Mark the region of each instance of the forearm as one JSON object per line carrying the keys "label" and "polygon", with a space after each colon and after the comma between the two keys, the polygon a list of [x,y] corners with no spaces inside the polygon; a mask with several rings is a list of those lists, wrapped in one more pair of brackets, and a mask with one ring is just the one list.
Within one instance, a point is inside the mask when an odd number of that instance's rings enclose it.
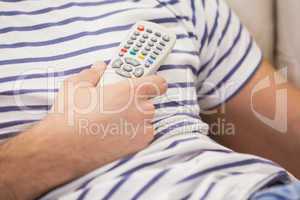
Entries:
{"label": "forearm", "polygon": [[44,125],[38,125],[27,132],[20,135],[1,146],[0,157],[0,199],[10,199],[17,200],[15,199],[29,200],[37,198],[51,189],[70,180],[74,177],[76,177],[74,170],[71,170],[71,164],[68,160],[63,152],[56,151],[56,149],[61,149],[58,144],[54,144],[50,141],[47,141],[46,131],[50,127],[40,127]]}
{"label": "forearm", "polygon": [[[300,108],[299,106],[300,92],[289,83],[278,85],[274,84],[274,73],[269,64],[265,63],[263,68],[259,70],[255,76],[242,92],[225,105],[225,112],[212,115],[206,115],[205,118],[210,124],[216,123],[218,119],[225,120],[225,130],[221,130],[214,138],[223,144],[239,152],[254,154],[268,158],[280,164],[300,178],[300,162],[299,158],[300,152]],[[267,76],[271,77],[273,84],[266,89],[259,92],[253,96],[251,94],[257,84]],[[273,120],[276,113],[282,115],[287,114],[287,119],[284,117],[278,121],[274,120],[273,124],[268,124],[254,113],[257,112],[271,120]],[[287,99],[287,106],[284,102],[276,101],[276,97],[278,90],[286,91]],[[226,135],[226,125],[234,125],[234,135]],[[287,128],[285,131],[285,119],[287,122]],[[275,109],[277,104],[279,107],[280,109]],[[285,107],[288,109],[281,109]]]}

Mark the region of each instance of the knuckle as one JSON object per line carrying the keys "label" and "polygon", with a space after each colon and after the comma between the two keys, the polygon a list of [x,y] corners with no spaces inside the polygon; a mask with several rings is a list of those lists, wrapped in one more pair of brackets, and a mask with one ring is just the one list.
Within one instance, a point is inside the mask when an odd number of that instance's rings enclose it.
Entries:
{"label": "knuckle", "polygon": [[85,70],[84,74],[89,78],[91,79],[95,79],[98,78],[98,72],[94,69],[87,69],[89,70]]}

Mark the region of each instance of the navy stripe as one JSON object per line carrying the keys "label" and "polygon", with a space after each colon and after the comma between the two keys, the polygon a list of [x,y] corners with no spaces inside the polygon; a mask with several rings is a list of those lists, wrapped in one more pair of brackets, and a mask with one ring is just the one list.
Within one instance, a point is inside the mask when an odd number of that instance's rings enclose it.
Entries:
{"label": "navy stripe", "polygon": [[[182,121],[184,122],[180,122],[172,125],[161,131],[157,132],[155,136],[154,135],[154,140],[152,141],[155,141],[160,138],[164,135],[165,135],[174,130],[178,128],[182,128],[182,127],[190,125],[194,125],[198,123],[186,121]],[[182,133],[185,134],[189,134],[187,133]]]}
{"label": "navy stripe", "polygon": [[180,2],[178,1],[180,0],[171,0],[167,1],[162,1],[164,2],[159,1],[160,5],[158,6],[161,7],[168,5],[174,5]]}
{"label": "navy stripe", "polygon": [[116,14],[123,12],[127,12],[126,11],[138,9],[138,7],[133,7],[135,8],[128,8],[114,11],[103,14],[97,16],[91,17],[79,17],[69,18],[61,21],[55,22],[44,23],[35,25],[28,26],[12,27],[8,27],[0,29],[0,34],[2,34],[15,31],[23,32],[26,31],[34,31],[51,27],[63,26],[72,23],[77,22],[90,21],[94,21],[100,19]]}
{"label": "navy stripe", "polygon": [[211,75],[214,70],[219,67],[224,60],[230,56],[234,48],[235,47],[236,47],[241,38],[242,33],[243,29],[241,23],[240,26],[239,31],[238,33],[234,40],[232,45],[231,46],[226,52],[223,56],[221,56],[219,60],[216,63],[213,68],[211,68],[207,76],[207,78]]}
{"label": "navy stripe", "polygon": [[[72,57],[75,57],[84,54],[101,50],[118,47],[120,43],[118,42],[114,43],[112,43],[103,45],[99,45],[90,47],[67,53],[54,56],[46,57],[25,58],[14,59],[6,60],[0,60],[0,65],[6,65],[19,64],[30,63],[47,62],[51,61],[60,60]],[[195,55],[195,52],[191,51],[173,50],[172,53],[178,53]]]}
{"label": "navy stripe", "polygon": [[186,88],[195,87],[194,84],[194,82],[176,82],[174,83],[169,83],[168,86],[169,89],[174,88]]}
{"label": "navy stripe", "polygon": [[209,60],[200,67],[198,73],[197,71],[197,76],[199,76],[203,71],[207,69],[207,68],[211,63],[214,59],[216,55],[215,53]]}
{"label": "navy stripe", "polygon": [[[133,154],[132,156],[128,156],[120,160],[113,166],[104,172],[100,174],[103,175],[123,165],[128,162],[134,158]],[[76,190],[79,190],[85,188],[87,185],[100,176],[99,173],[97,176],[93,177],[86,181],[77,188]]]}
{"label": "navy stripe", "polygon": [[19,132],[12,132],[8,133],[0,133],[0,140],[2,140],[17,136],[17,135],[21,133]]}
{"label": "navy stripe", "polygon": [[120,26],[116,26],[105,28],[100,29],[96,31],[87,32],[89,31],[83,32],[82,32],[67,36],[54,39],[50,40],[35,42],[23,42],[8,44],[0,44],[0,49],[7,48],[11,48],[30,47],[35,47],[53,45],[77,39],[82,37],[89,36],[97,36],[102,34],[120,31],[124,31],[129,30],[132,26],[134,24],[129,24],[127,25]]}
{"label": "navy stripe", "polygon": [[207,23],[205,23],[205,27],[203,35],[201,39],[199,52],[201,55],[203,48],[204,50],[205,43],[207,42],[208,34],[208,28]]}
{"label": "navy stripe", "polygon": [[0,0],[0,2],[4,2],[13,3],[24,1],[25,0]]}
{"label": "navy stripe", "polygon": [[191,138],[184,139],[178,140],[177,140],[171,143],[165,150],[168,150],[175,147],[180,144],[183,143],[195,140],[199,140],[199,137],[193,137]]}
{"label": "navy stripe", "polygon": [[176,49],[172,50],[172,53],[180,53],[194,55],[199,56],[199,53],[197,51],[193,51],[181,50]]}
{"label": "navy stripe", "polygon": [[43,78],[60,77],[66,76],[78,73],[83,70],[86,69],[90,68],[93,65],[85,65],[87,66],[82,66],[77,68],[71,69],[64,71],[57,72],[51,73],[44,73],[32,74],[16,76],[12,76],[0,78],[0,83],[13,82],[13,81],[22,80],[36,79]]}
{"label": "navy stripe", "polygon": [[46,57],[25,58],[6,60],[2,60],[0,61],[0,65],[6,65],[19,64],[30,63],[47,62],[56,60],[60,60],[68,58],[77,56],[88,53],[105,49],[113,48],[118,47],[120,43],[119,42],[115,42],[117,43],[114,43],[102,45],[95,46],[79,50],[71,52],[64,54],[54,56]]}
{"label": "navy stripe", "polygon": [[[116,32],[121,31],[126,31],[130,29],[134,24],[127,24],[129,25],[116,26],[104,28],[100,29],[96,31],[87,31],[74,34],[62,37],[49,40],[32,42],[21,42],[9,44],[0,44],[0,49],[5,49],[5,48],[9,49],[11,48],[16,49],[14,48],[29,47],[36,47],[53,45],[70,41],[84,37],[89,36],[96,36],[108,33]],[[190,32],[189,31],[188,35],[184,34],[177,34],[177,39],[194,38],[197,36]]]}
{"label": "navy stripe", "polygon": [[187,200],[193,195],[191,193],[181,199],[182,200]]}
{"label": "navy stripe", "polygon": [[[109,191],[103,199],[107,200],[111,198],[116,191],[127,181],[134,172],[138,172],[137,171],[149,166],[165,160],[173,156],[169,156],[169,157],[164,158],[156,161],[145,163],[134,168],[122,174],[123,178]],[[87,191],[86,194],[82,197],[85,197],[87,195]]]}
{"label": "navy stripe", "polygon": [[[24,94],[41,93],[55,93],[59,91],[59,89],[24,89],[22,90],[12,90],[0,92],[0,95],[7,96],[20,95]],[[194,83],[170,83],[168,86],[169,89],[176,88],[185,88],[194,87]]]}
{"label": "navy stripe", "polygon": [[196,38],[197,40],[197,37],[194,33],[190,32],[186,33],[188,34],[177,34],[177,41],[178,39],[182,39],[189,38],[189,39],[192,38]]}
{"label": "navy stripe", "polygon": [[140,198],[146,191],[150,189],[151,185],[152,186],[158,181],[165,175],[169,172],[169,169],[165,169],[160,172],[155,176],[145,185],[133,196],[132,200],[136,200]]}
{"label": "navy stripe", "polygon": [[[102,175],[111,171],[125,164],[126,163],[127,163],[135,157],[132,155],[130,156],[128,156],[122,159],[109,169],[105,171],[105,172],[100,175]],[[82,184],[82,185],[76,190],[81,189],[85,187],[91,182],[99,176],[98,174],[97,176],[90,179]]]}
{"label": "navy stripe", "polygon": [[158,109],[166,108],[171,107],[187,106],[199,105],[197,104],[199,103],[195,100],[185,100],[181,101],[172,101],[164,103],[154,104],[155,108]]}
{"label": "navy stripe", "polygon": [[51,106],[49,105],[25,105],[23,106],[8,106],[0,107],[0,113],[16,111],[34,110],[38,111],[39,110],[43,111],[47,111],[51,109]]}
{"label": "navy stripe", "polygon": [[222,165],[217,166],[206,169],[196,173],[190,175],[181,180],[176,183],[177,184],[185,183],[185,182],[193,180],[209,173],[211,173],[215,171],[228,169],[229,168],[241,167],[246,165],[259,164],[265,164],[274,165],[271,161],[267,161],[256,159],[248,159],[246,160],[245,160],[229,163]]}
{"label": "navy stripe", "polygon": [[[62,10],[67,9],[73,7],[90,7],[102,5],[106,4],[110,4],[125,1],[123,0],[103,0],[105,1],[95,2],[86,2],[82,3],[78,2],[72,2],[58,6],[54,7],[49,7],[38,10],[32,11],[17,11],[19,10],[11,11],[4,11],[0,12],[0,16],[8,16],[27,15],[36,15],[48,13],[54,11]],[[8,1],[9,2],[12,0]]]}
{"label": "navy stripe", "polygon": [[240,83],[240,87],[232,94],[224,99],[223,102],[218,103],[218,104],[211,107],[206,108],[202,108],[203,110],[207,110],[214,109],[218,107],[222,104],[227,102],[233,97],[237,95],[244,87],[254,75],[260,67],[263,61],[263,56],[262,53],[259,61],[257,65],[254,69],[252,73],[246,78],[244,82]]}
{"label": "navy stripe", "polygon": [[129,176],[124,176],[116,185],[112,187],[112,188],[102,199],[102,200],[106,200],[110,199],[117,190],[131,177]]}
{"label": "navy stripe", "polygon": [[0,92],[0,97],[1,95],[4,96],[8,96],[19,95],[31,93],[55,93],[59,91],[59,89],[25,89],[23,90],[18,90],[6,91]]}
{"label": "navy stripe", "polygon": [[209,186],[205,192],[202,197],[198,198],[201,200],[205,200],[206,199],[208,195],[214,187],[216,184],[216,182],[213,182],[213,183],[209,185]]}
{"label": "navy stripe", "polygon": [[202,4],[205,9],[206,6],[206,0],[202,0]]}
{"label": "navy stripe", "polygon": [[172,157],[173,156],[168,156],[168,157],[153,161],[144,163],[133,168],[121,174],[120,176],[122,176],[126,177],[133,174],[134,173],[135,173],[140,170],[152,165],[154,165],[158,163],[166,160]]}
{"label": "navy stripe", "polygon": [[195,1],[193,0],[191,0],[191,4],[192,14],[192,22],[195,27],[196,23],[196,14],[195,11],[196,13],[195,8]]}
{"label": "navy stripe", "polygon": [[228,16],[226,24],[223,30],[220,38],[218,42],[218,45],[219,47],[222,42],[226,34],[229,29],[229,27],[231,23],[232,17],[232,12],[230,8],[229,11],[229,18]]}
{"label": "navy stripe", "polygon": [[0,129],[2,128],[6,128],[14,126],[27,124],[32,123],[39,121],[40,120],[18,120],[20,121],[15,121],[0,123]]}
{"label": "navy stripe", "polygon": [[83,200],[89,192],[91,190],[89,189],[90,188],[86,189],[78,196],[77,200]]}
{"label": "navy stripe", "polygon": [[[78,73],[83,70],[91,67],[91,64],[88,65],[79,67],[78,67],[64,71],[57,72],[51,73],[45,73],[31,74],[19,76],[12,76],[1,78],[0,79],[0,83],[10,82],[18,80],[25,80],[42,78],[61,77],[70,75]],[[176,69],[186,69],[188,68],[195,72],[196,70],[196,68],[194,66],[190,65],[164,65],[160,67],[159,71],[169,70]],[[111,61],[107,60],[106,63],[108,63]]]}
{"label": "navy stripe", "polygon": [[212,40],[216,32],[219,22],[220,13],[219,12],[219,0],[216,0],[217,2],[218,7],[217,5],[217,11],[213,27],[209,35],[208,39],[208,43],[209,45]]}
{"label": "navy stripe", "polygon": [[201,100],[203,99],[208,95],[210,95],[215,92],[215,90],[219,89],[223,84],[227,82],[228,78],[229,80],[230,78],[239,67],[241,67],[244,61],[250,52],[251,49],[253,45],[253,40],[252,37],[249,43],[246,51],[242,58],[238,61],[238,62],[226,76],[217,84],[216,84],[215,88],[212,89],[207,92],[203,95],[201,95],[201,97],[197,100]]}
{"label": "navy stripe", "polygon": [[164,117],[164,118],[156,120],[157,121],[153,121],[153,125],[154,124],[158,123],[169,118],[180,116],[185,116],[195,119],[199,120],[200,118],[200,116],[192,113],[174,113],[176,114],[171,114],[167,116]]}
{"label": "navy stripe", "polygon": [[217,182],[221,181],[223,179],[228,177],[229,176],[234,176],[244,174],[239,172],[238,172],[234,172],[232,173],[228,173],[228,174],[223,176],[219,178],[217,178],[219,179],[215,181],[210,184],[205,192],[202,196],[203,197],[198,198],[201,200],[203,200],[207,199],[208,196],[214,188],[216,186]]}

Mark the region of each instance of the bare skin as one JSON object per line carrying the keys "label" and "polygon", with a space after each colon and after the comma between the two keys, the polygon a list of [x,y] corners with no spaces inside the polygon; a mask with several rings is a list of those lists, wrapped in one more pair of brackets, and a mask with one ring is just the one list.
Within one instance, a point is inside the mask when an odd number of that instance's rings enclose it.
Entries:
{"label": "bare skin", "polygon": [[[53,188],[68,182],[82,176],[91,171],[111,162],[144,149],[153,140],[153,127],[149,122],[154,116],[155,108],[149,97],[157,96],[166,92],[167,85],[164,79],[158,76],[151,76],[134,80],[121,82],[113,85],[101,87],[96,87],[99,80],[105,69],[105,64],[100,64],[66,80],[58,95],[53,107],[52,112],[44,119],[40,123],[1,146],[0,155],[0,199],[13,200],[29,200],[37,198]],[[99,124],[106,128],[106,133],[81,130],[77,125],[84,119],[87,126]],[[118,134],[114,134],[111,125],[116,125],[123,127],[123,121],[136,127],[134,130],[118,129]],[[103,108],[110,110],[118,110],[125,107],[126,109],[110,114],[99,112],[99,98]],[[93,100],[97,105],[86,112],[78,112],[89,106]],[[75,90],[70,90],[78,85],[81,85]],[[134,101],[129,99],[134,96]]]}
{"label": "bare skin", "polygon": [[[300,161],[299,157],[300,153],[300,108],[299,104],[300,96],[300,91],[291,84],[290,83],[280,84],[281,85],[275,84],[274,78],[275,70],[268,62],[264,62],[251,80],[247,84],[240,93],[230,100],[225,105],[225,112],[223,115],[219,106],[218,113],[213,115],[202,115],[203,119],[210,124],[216,123],[219,120],[225,119],[227,123],[233,123],[235,128],[235,136],[226,136],[224,132],[213,136],[212,137],[222,144],[239,152],[258,155],[272,160],[280,164],[300,179]],[[275,113],[276,101],[275,103],[277,89],[283,89],[287,90],[287,132],[283,133],[280,132],[267,125],[257,118],[251,108],[251,93],[258,83],[268,76],[272,79],[272,86],[254,95],[253,102],[255,110],[271,119],[274,118]]]}

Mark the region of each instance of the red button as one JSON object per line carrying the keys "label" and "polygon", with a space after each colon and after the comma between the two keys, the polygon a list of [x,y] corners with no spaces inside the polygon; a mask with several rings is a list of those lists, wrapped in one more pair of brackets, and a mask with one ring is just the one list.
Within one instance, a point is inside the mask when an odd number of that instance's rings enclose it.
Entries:
{"label": "red button", "polygon": [[138,28],[139,31],[144,31],[144,26],[143,25],[139,25]]}
{"label": "red button", "polygon": [[125,53],[127,52],[127,49],[123,48],[120,50]]}

